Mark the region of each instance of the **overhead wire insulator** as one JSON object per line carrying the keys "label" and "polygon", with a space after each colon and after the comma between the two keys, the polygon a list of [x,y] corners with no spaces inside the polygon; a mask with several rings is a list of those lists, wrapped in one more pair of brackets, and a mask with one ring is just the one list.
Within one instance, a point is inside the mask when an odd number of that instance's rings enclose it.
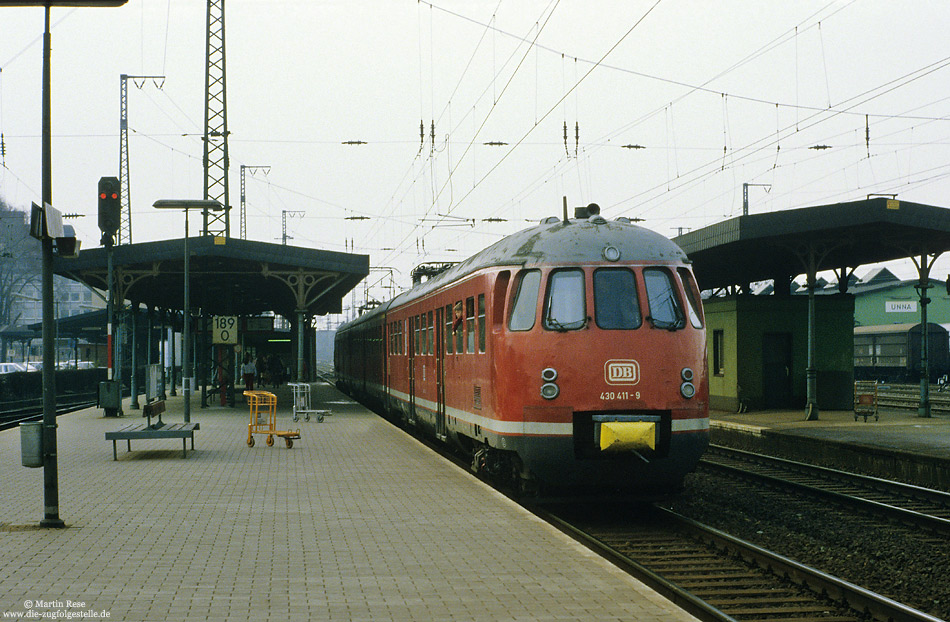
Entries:
{"label": "overhead wire insulator", "polygon": [[567,131],[567,124],[565,119],[563,126],[563,137],[566,156],[571,157],[568,149],[567,136],[568,138]]}
{"label": "overhead wire insulator", "polygon": [[575,125],[575,149],[574,154],[576,158],[578,154],[579,138],[579,124],[576,120]]}

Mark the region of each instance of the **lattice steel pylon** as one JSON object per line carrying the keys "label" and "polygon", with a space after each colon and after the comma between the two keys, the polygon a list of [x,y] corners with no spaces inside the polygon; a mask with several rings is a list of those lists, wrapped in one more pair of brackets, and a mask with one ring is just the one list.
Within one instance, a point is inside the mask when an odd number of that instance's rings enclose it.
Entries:
{"label": "lattice steel pylon", "polygon": [[128,97],[127,84],[130,77],[140,89],[150,79],[158,88],[162,88],[165,76],[131,76],[121,73],[120,78],[120,159],[119,168],[120,194],[120,224],[116,237],[116,244],[132,243],[129,159],[128,128]]}
{"label": "lattice steel pylon", "polygon": [[216,200],[225,208],[221,212],[212,212],[206,209],[203,213],[203,235],[230,237],[230,209],[228,185],[228,171],[229,165],[226,90],[225,19],[225,0],[208,0],[206,54],[204,158],[205,177],[203,199]]}

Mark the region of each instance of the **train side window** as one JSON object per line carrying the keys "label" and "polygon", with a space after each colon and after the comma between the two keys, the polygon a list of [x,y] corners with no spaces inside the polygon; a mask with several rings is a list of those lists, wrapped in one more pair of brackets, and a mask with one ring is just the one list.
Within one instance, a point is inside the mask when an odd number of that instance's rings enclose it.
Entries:
{"label": "train side window", "polygon": [[452,305],[446,305],[444,313],[445,323],[444,330],[445,350],[447,354],[453,354],[454,350],[453,329],[452,331],[453,323],[453,318]]}
{"label": "train side window", "polygon": [[701,299],[698,288],[691,272],[688,269],[680,267],[678,272],[683,283],[687,307],[687,312],[691,325],[695,328],[702,328],[703,326]]}
{"label": "train side window", "polygon": [[466,353],[474,353],[475,351],[476,328],[475,321],[475,297],[470,297],[466,299]]}
{"label": "train side window", "polygon": [[621,329],[635,329],[640,327],[642,322],[635,275],[632,271],[626,268],[603,268],[595,270],[593,278],[594,288],[595,322],[599,328],[608,330]]}
{"label": "train side window", "polygon": [[427,350],[429,355],[434,355],[434,333],[433,312],[431,311],[427,313],[427,319],[426,323],[427,327]]}
{"label": "train side window", "polygon": [[413,325],[414,343],[414,354],[417,355],[420,353],[420,316],[413,316],[412,321]]}
{"label": "train side window", "polygon": [[455,335],[455,352],[462,355],[464,342],[463,311],[462,301],[457,301],[454,306],[453,311],[453,331]]}
{"label": "train side window", "polygon": [[685,318],[678,299],[672,276],[666,269],[656,268],[645,268],[643,274],[648,299],[649,313],[648,319],[654,328],[673,330],[685,327]]}
{"label": "train side window", "polygon": [[420,348],[419,352],[421,355],[425,355],[427,351],[427,345],[426,341],[427,337],[426,324],[426,318],[425,313],[421,313],[419,317]]}
{"label": "train side window", "polygon": [[486,337],[485,333],[486,325],[486,303],[484,294],[478,294],[478,301],[477,314],[478,320],[478,351],[484,353],[486,350]]}
{"label": "train side window", "polygon": [[508,326],[510,331],[525,331],[530,330],[534,327],[541,277],[540,270],[529,270],[521,273],[515,295],[511,304],[512,310]]}
{"label": "train side window", "polygon": [[582,329],[587,325],[584,276],[583,271],[579,269],[565,269],[552,272],[549,279],[545,302],[543,325],[545,329],[561,331]]}

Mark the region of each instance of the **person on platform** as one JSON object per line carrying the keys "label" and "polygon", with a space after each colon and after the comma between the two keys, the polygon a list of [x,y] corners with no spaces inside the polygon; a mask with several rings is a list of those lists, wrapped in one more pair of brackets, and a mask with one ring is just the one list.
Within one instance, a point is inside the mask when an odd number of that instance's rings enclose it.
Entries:
{"label": "person on platform", "polygon": [[282,384],[284,372],[284,365],[278,354],[275,353],[270,356],[268,366],[272,384],[275,389]]}
{"label": "person on platform", "polygon": [[256,366],[250,354],[245,355],[244,363],[241,368],[241,371],[245,386],[245,391],[253,391],[254,389],[255,378],[257,374]]}

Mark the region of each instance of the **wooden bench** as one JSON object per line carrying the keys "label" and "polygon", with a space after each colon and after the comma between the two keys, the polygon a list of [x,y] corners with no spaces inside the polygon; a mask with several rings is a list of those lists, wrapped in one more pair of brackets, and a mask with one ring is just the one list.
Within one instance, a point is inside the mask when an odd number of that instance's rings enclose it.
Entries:
{"label": "wooden bench", "polygon": [[[114,460],[117,460],[117,448],[116,444],[118,440],[126,440],[128,444],[128,451],[131,452],[131,440],[148,439],[182,438],[183,447],[183,458],[187,458],[187,439],[191,438],[191,449],[194,450],[194,431],[200,429],[198,423],[172,423],[166,424],[161,421],[161,414],[165,409],[163,400],[146,404],[143,408],[143,416],[148,418],[148,424],[131,424],[117,430],[105,433],[105,439],[113,442]],[[151,416],[158,416],[160,420],[156,424],[151,424]]]}

